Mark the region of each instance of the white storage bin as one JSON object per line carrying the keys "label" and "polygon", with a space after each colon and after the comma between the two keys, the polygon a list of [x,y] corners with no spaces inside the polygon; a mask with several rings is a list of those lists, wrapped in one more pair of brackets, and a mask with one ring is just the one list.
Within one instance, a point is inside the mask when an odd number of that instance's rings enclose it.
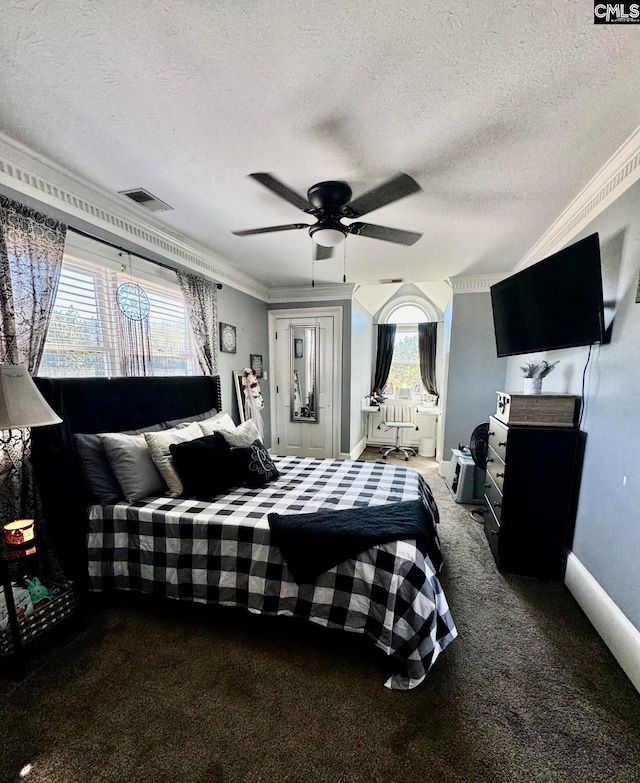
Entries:
{"label": "white storage bin", "polygon": [[426,437],[421,439],[420,437],[418,455],[425,457],[434,457],[436,452],[436,439],[432,437]]}

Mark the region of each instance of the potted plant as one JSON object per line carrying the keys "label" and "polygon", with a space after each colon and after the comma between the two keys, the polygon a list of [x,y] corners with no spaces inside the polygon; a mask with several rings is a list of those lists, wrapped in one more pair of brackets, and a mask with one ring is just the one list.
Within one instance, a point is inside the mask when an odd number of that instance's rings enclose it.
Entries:
{"label": "potted plant", "polygon": [[524,394],[540,394],[542,390],[542,381],[555,367],[560,361],[550,363],[543,361],[528,361],[522,368],[524,380]]}

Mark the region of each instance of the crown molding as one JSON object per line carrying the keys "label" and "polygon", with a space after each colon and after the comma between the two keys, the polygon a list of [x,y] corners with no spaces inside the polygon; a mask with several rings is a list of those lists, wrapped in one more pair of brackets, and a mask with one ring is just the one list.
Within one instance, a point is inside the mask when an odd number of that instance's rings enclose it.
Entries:
{"label": "crown molding", "polygon": [[453,294],[462,293],[480,293],[489,292],[490,287],[506,277],[507,273],[502,274],[482,275],[460,275],[447,278],[446,282],[451,287]]}
{"label": "crown molding", "polygon": [[124,197],[117,198],[110,192],[48,160],[0,132],[0,184],[104,230],[122,239],[134,242],[139,246],[157,253],[180,268],[198,272],[264,301],[268,301],[268,287],[238,270],[211,250],[192,241],[176,239],[165,226],[149,216],[140,214],[139,208],[131,207],[124,201]]}
{"label": "crown molding", "polygon": [[640,126],[629,137],[604,165],[593,178],[535,244],[512,271],[518,271],[560,250],[599,214],[609,206],[640,178]]}
{"label": "crown molding", "polygon": [[273,288],[269,290],[268,303],[282,303],[296,301],[303,302],[337,300],[351,300],[356,287],[355,284],[335,284],[335,285],[292,287]]}

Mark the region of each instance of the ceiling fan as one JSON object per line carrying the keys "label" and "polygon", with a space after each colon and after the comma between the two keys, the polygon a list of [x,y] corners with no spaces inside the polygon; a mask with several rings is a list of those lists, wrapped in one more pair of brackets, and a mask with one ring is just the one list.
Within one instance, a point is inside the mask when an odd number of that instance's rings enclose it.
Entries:
{"label": "ceiling fan", "polygon": [[348,234],[352,234],[407,245],[413,245],[423,234],[363,222],[343,223],[342,218],[354,219],[411,194],[421,190],[417,182],[407,174],[400,174],[352,201],[352,191],[347,183],[340,181],[324,181],[311,186],[305,198],[268,173],[255,173],[248,175],[271,191],[316,219],[315,223],[297,223],[238,231],[233,231],[233,235],[242,236],[306,228],[314,241],[314,256],[317,261],[332,257],[333,248],[344,240]]}

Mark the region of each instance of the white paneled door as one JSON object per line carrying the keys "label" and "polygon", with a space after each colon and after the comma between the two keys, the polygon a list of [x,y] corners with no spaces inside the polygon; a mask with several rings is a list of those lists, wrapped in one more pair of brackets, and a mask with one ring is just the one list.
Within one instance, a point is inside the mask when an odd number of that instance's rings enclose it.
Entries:
{"label": "white paneled door", "polygon": [[[272,408],[273,420],[272,452],[283,455],[324,458],[337,457],[339,453],[339,406],[336,402],[340,387],[340,352],[336,345],[336,335],[341,331],[337,322],[337,314],[319,315],[312,311],[307,315],[272,315],[272,341],[271,346],[272,370],[275,383],[272,387],[275,404]],[[298,418],[294,416],[297,374],[294,369],[298,363],[294,335],[304,334],[304,327],[319,327],[316,349],[318,353],[317,375],[314,379],[313,390],[315,420]],[[309,359],[305,345],[303,360]]]}

